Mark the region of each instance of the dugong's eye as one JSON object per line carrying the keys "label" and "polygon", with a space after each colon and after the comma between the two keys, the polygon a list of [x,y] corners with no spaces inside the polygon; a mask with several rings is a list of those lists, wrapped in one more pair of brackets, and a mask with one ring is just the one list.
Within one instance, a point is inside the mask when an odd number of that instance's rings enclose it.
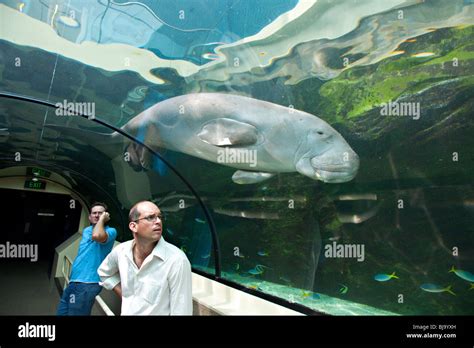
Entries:
{"label": "dugong's eye", "polygon": [[323,136],[327,134],[323,131],[321,130],[312,130],[312,134],[317,135]]}
{"label": "dugong's eye", "polygon": [[311,132],[311,133],[315,140],[316,139],[326,139],[330,137],[331,135],[331,133],[324,130],[318,129],[313,129]]}

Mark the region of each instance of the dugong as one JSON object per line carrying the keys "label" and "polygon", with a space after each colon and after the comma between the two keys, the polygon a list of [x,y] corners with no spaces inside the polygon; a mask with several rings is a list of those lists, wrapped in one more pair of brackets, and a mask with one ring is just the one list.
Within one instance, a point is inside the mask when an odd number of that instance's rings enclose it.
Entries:
{"label": "dugong", "polygon": [[[174,97],[158,103],[142,112],[125,124],[122,129],[140,140],[153,149],[158,147],[165,148],[238,169],[234,177],[235,182],[246,184],[258,182],[272,177],[272,174],[298,172],[312,179],[330,183],[340,183],[350,181],[356,176],[359,166],[359,157],[340,134],[323,120],[311,114],[291,108],[244,96],[219,93],[196,93]],[[135,144],[129,144],[127,149],[142,167],[150,167],[147,151]],[[120,134],[116,133],[111,136],[123,138]]]}

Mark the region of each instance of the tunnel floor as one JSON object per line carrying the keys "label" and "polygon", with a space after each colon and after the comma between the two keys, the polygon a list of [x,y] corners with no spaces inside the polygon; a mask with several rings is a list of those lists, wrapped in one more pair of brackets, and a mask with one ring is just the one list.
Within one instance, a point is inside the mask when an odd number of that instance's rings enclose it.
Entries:
{"label": "tunnel floor", "polygon": [[[49,263],[46,261],[29,262],[24,260],[18,261],[7,261],[3,260],[0,264],[0,296],[2,300],[0,303],[0,315],[56,315],[56,311],[60,298],[56,283],[48,278],[48,271]],[[92,315],[104,315],[96,303],[93,307],[92,311]]]}
{"label": "tunnel floor", "polygon": [[9,261],[0,263],[0,272],[1,296],[3,300],[0,303],[0,315],[55,315],[57,305],[59,301],[59,294],[54,283],[52,283],[48,277],[48,262],[44,261],[31,262],[22,260],[23,261]]}

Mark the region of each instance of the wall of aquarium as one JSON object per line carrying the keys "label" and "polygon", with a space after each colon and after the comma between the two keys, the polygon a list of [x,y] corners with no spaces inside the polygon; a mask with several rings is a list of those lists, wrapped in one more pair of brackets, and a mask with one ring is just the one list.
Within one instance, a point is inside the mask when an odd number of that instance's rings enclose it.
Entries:
{"label": "wall of aquarium", "polygon": [[0,169],[16,166],[36,166],[59,174],[88,201],[104,200],[110,207],[121,242],[132,238],[127,223],[128,210],[135,202],[145,199],[155,201],[165,216],[163,238],[184,250],[195,272],[306,313],[340,315],[474,315],[474,137],[474,2],[465,0],[383,0],[202,0],[198,1],[46,0],[1,0],[0,11]]}

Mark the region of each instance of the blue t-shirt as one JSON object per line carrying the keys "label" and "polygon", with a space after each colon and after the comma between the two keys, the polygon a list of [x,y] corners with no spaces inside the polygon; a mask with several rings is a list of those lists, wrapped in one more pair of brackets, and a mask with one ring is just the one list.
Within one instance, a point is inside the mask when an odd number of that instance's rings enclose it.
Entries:
{"label": "blue t-shirt", "polygon": [[100,265],[105,258],[111,251],[117,235],[116,229],[108,226],[104,227],[108,237],[106,243],[100,243],[92,240],[92,236],[93,226],[89,226],[83,230],[82,237],[79,247],[78,254],[73,264],[70,279],[71,282],[95,283],[99,283],[100,278],[97,272]]}

